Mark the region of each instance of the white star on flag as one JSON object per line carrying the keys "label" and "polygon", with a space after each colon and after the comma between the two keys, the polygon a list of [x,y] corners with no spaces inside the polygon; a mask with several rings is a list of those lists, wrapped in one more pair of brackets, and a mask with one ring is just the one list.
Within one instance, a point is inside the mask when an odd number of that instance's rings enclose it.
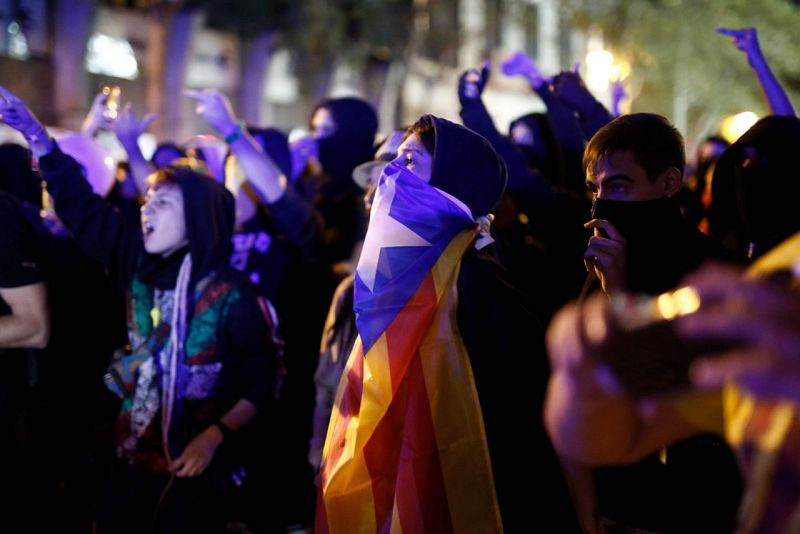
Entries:
{"label": "white star on flag", "polygon": [[[431,246],[431,244],[406,226],[389,215],[390,210],[395,196],[397,174],[385,176],[385,182],[378,187],[371,210],[369,226],[357,268],[357,272],[362,281],[372,293],[373,292],[380,254],[382,248],[410,246]],[[382,273],[388,277],[391,273]]]}

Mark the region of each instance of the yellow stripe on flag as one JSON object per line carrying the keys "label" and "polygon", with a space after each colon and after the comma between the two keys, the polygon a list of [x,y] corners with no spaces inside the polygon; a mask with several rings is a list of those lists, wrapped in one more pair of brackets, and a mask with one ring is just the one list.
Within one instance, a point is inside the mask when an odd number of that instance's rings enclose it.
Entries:
{"label": "yellow stripe on flag", "polygon": [[457,306],[457,269],[444,295],[430,329],[419,348],[438,446],[453,529],[455,533],[478,532],[485,533],[502,532],[501,522],[480,406],[468,356],[457,328],[456,314]]}
{"label": "yellow stripe on flag", "polygon": [[[476,229],[469,229],[456,236],[441,255],[431,272],[438,305],[435,315],[418,348],[438,446],[451,522],[456,533],[475,532],[502,532],[482,417],[468,356],[457,329],[456,312],[456,296],[457,276],[461,258],[473,241]],[[387,340],[385,331],[364,358],[359,337],[343,372],[346,378],[355,365],[363,365],[362,391],[358,414],[342,414],[339,410],[349,382],[344,378],[340,383],[323,453],[323,498],[329,532],[376,532],[375,505],[371,479],[364,454],[364,449],[393,401],[393,387]],[[391,533],[403,534],[403,527],[396,495],[391,516]],[[333,466],[327,462],[334,459],[329,448],[341,441],[344,433],[344,448]],[[422,519],[421,509],[409,518],[413,531]],[[424,502],[406,504],[424,507]]]}

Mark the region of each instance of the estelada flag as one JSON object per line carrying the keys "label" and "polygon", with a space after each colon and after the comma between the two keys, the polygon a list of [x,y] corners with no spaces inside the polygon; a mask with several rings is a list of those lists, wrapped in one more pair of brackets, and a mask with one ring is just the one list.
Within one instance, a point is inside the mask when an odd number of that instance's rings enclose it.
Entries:
{"label": "estelada flag", "polygon": [[481,410],[469,360],[456,323],[458,273],[462,255],[473,245],[478,229],[468,209],[456,199],[426,183],[394,163],[383,172],[371,213],[369,228],[357,270],[355,288],[356,323],[359,334],[340,383],[324,447],[315,533],[489,533],[502,531]]}

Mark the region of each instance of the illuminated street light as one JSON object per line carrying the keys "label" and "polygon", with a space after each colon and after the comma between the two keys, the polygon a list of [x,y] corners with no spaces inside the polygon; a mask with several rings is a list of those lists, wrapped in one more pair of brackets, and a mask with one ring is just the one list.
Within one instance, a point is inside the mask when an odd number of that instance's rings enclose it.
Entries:
{"label": "illuminated street light", "polygon": [[586,60],[587,74],[586,83],[589,89],[596,92],[603,92],[607,91],[614,61],[613,54],[607,50],[600,49],[589,51],[586,56]]}
{"label": "illuminated street light", "polygon": [[134,52],[129,42],[124,39],[119,39],[98,33],[92,36],[89,40],[86,59],[86,66],[88,71],[97,74],[102,74],[119,78],[132,80],[137,78],[139,71]]}
{"label": "illuminated street light", "polygon": [[722,121],[721,128],[722,137],[728,142],[733,143],[754,124],[758,121],[758,116],[754,113],[750,111],[746,111],[733,115],[726,116]]}

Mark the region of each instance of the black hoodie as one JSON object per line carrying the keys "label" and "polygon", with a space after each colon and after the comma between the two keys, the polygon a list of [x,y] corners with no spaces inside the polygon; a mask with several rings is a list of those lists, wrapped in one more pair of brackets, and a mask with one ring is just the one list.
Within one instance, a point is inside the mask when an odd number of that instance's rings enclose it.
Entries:
{"label": "black hoodie", "polygon": [[318,140],[319,148],[319,159],[325,173],[332,179],[327,186],[335,193],[355,187],[352,178],[352,171],[358,165],[372,159],[374,152],[374,143],[378,125],[377,116],[372,106],[367,102],[357,98],[339,98],[322,101],[315,109],[326,108],[331,112],[336,128],[332,135]]}
{"label": "black hoodie", "polygon": [[[54,198],[58,215],[73,234],[85,252],[108,267],[111,275],[120,290],[125,290],[137,269],[144,279],[158,280],[157,285],[164,288],[174,287],[174,278],[170,280],[171,275],[164,276],[163,270],[174,272],[175,278],[182,258],[180,251],[165,258],[145,253],[140,224],[135,224],[92,192],[89,183],[80,179],[82,170],[75,160],[64,155],[55,144],[53,151],[40,159],[40,164],[48,185],[48,190]],[[230,193],[220,184],[208,177],[182,168],[175,173],[176,181],[182,192],[189,250],[193,256],[192,281],[195,282],[211,271],[221,269],[227,266],[231,251],[231,239],[234,223],[234,201]]]}
{"label": "black hoodie", "polygon": [[786,116],[769,116],[760,120],[754,125],[723,153],[718,162],[713,175],[712,186],[711,231],[733,234],[732,241],[742,248],[749,242],[753,243],[753,257],[759,256],[800,229],[800,217],[797,213],[796,203],[800,195],[800,174],[795,154],[800,147],[800,118]]}
{"label": "black hoodie", "polygon": [[[470,362],[480,403],[503,526],[506,532],[527,532],[535,525],[555,525],[560,532],[577,531],[572,505],[555,454],[543,428],[541,414],[548,369],[542,328],[525,298],[509,281],[506,270],[485,251],[472,248],[462,257],[457,284],[458,295],[457,322]],[[435,139],[430,184],[454,196],[466,204],[476,217],[490,212],[502,196],[507,181],[505,165],[486,140],[471,130],[441,118],[428,116],[434,127]]]}

